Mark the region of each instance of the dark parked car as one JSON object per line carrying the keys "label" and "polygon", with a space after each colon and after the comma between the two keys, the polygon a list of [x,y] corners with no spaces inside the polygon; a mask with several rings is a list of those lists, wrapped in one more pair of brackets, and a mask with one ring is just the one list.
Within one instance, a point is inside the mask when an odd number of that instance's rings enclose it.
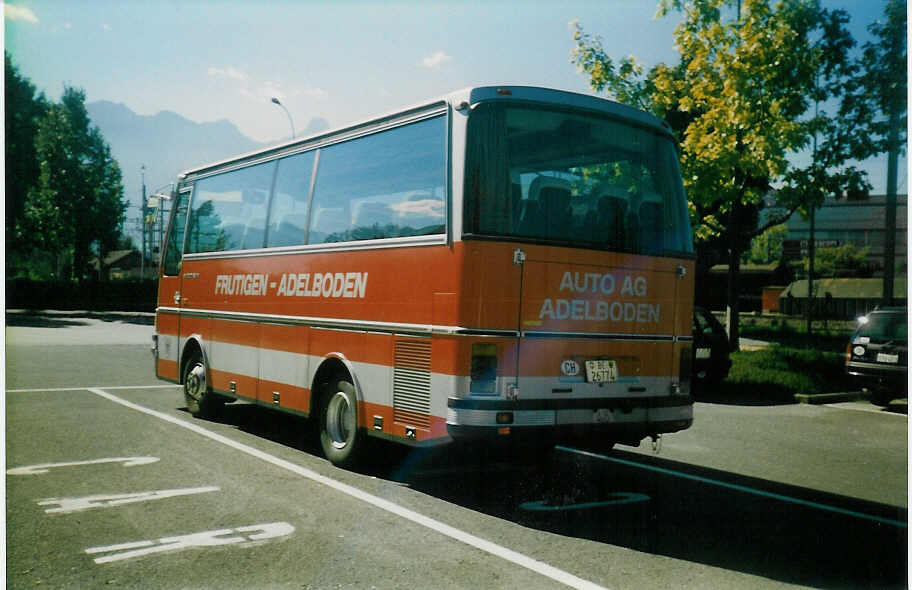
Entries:
{"label": "dark parked car", "polygon": [[731,366],[731,361],[729,357],[730,347],[727,335],[723,326],[708,309],[700,307],[694,307],[693,318],[693,353],[692,376],[697,383],[718,383],[727,377]]}
{"label": "dark parked car", "polygon": [[908,388],[907,380],[908,368],[907,345],[907,308],[883,308],[878,309],[859,319],[859,325],[850,340],[846,352],[846,372],[859,386],[870,392],[873,404],[886,406],[894,398],[906,397]]}

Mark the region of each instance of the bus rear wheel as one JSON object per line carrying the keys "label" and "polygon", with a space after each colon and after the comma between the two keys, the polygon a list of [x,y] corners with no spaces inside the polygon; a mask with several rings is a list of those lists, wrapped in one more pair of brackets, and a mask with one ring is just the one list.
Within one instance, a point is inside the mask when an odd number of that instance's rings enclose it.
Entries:
{"label": "bus rear wheel", "polygon": [[188,410],[194,417],[203,418],[211,418],[217,415],[223,404],[223,399],[212,392],[208,385],[207,374],[207,369],[203,361],[202,354],[198,351],[194,351],[185,365],[183,380],[185,402]]}
{"label": "bus rear wheel", "polygon": [[357,401],[354,387],[347,375],[337,375],[331,379],[324,389],[319,416],[319,427],[320,443],[326,458],[336,466],[349,468],[355,465],[362,443],[357,423]]}

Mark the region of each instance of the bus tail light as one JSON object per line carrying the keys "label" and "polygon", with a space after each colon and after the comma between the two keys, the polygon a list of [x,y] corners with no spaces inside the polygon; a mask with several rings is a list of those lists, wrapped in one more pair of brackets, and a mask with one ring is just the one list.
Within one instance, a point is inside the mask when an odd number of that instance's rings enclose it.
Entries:
{"label": "bus tail light", "polygon": [[497,365],[497,345],[489,343],[474,343],[472,347],[470,386],[470,393],[481,393],[492,394],[496,392]]}

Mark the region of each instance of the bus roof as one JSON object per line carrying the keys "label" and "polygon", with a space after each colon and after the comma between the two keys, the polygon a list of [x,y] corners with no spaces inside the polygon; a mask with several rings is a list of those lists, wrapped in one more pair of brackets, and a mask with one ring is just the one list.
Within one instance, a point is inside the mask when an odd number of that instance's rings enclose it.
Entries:
{"label": "bus roof", "polygon": [[[451,94],[446,98],[456,107],[463,101],[467,101],[470,107],[482,102],[498,100],[507,100],[566,106],[605,113],[634,121],[640,125],[671,136],[670,126],[659,118],[639,109],[600,97],[567,91],[539,87],[519,86],[488,86],[465,89]],[[453,99],[461,96],[461,100]]]}
{"label": "bus roof", "polygon": [[441,97],[420,103],[375,117],[301,138],[296,138],[251,152],[187,169],[179,174],[179,181],[191,176],[208,174],[224,167],[276,157],[286,152],[294,152],[306,149],[312,144],[320,144],[330,139],[382,124],[409,114],[431,109],[436,105],[448,105],[457,110],[473,107],[483,102],[504,101],[566,106],[604,113],[631,121],[638,125],[672,137],[670,126],[664,121],[648,113],[627,105],[599,97],[561,90],[540,87],[500,85],[496,86],[471,87],[455,91]]}

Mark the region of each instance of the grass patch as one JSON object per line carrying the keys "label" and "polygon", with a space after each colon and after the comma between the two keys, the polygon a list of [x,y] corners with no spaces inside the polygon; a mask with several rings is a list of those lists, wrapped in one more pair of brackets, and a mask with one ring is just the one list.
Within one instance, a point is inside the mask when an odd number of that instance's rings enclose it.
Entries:
{"label": "grass patch", "polygon": [[697,392],[697,399],[713,398],[722,402],[758,405],[785,403],[795,403],[794,394],[815,394],[848,391],[851,387],[844,375],[844,354],[814,349],[801,349],[782,346],[772,346],[766,349],[732,353],[732,367],[728,378],[717,385],[707,388],[707,392]]}

